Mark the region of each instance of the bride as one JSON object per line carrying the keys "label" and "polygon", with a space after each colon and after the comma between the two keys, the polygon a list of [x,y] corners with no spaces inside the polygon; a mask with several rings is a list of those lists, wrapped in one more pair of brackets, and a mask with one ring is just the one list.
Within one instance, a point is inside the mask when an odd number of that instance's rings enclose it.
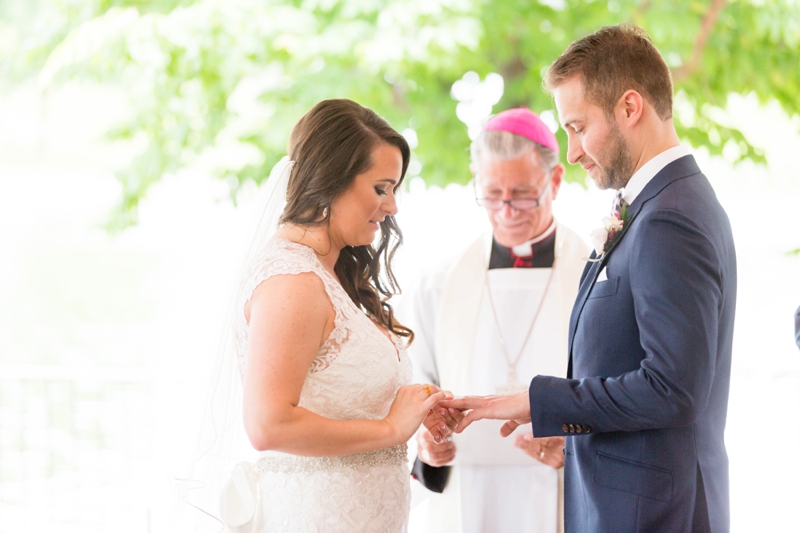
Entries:
{"label": "bride", "polygon": [[[262,453],[256,463],[247,465],[227,487],[237,494],[247,481],[256,495],[250,512],[241,512],[249,505],[223,500],[221,514],[231,530],[253,532],[405,532],[411,499],[406,443],[424,421],[439,442],[456,422],[431,410],[446,394],[431,385],[408,385],[412,371],[404,347],[414,334],[396,320],[387,300],[397,289],[390,262],[402,239],[394,218],[397,208],[395,193],[403,179],[411,156],[406,140],[374,112],[348,100],[326,100],[315,106],[294,126],[289,143],[289,161],[285,159],[269,179],[284,179],[286,205],[279,220],[282,225],[270,238],[258,237],[241,285],[233,323],[235,351],[243,382],[242,422],[251,447]],[[274,193],[283,198],[279,180]]]}

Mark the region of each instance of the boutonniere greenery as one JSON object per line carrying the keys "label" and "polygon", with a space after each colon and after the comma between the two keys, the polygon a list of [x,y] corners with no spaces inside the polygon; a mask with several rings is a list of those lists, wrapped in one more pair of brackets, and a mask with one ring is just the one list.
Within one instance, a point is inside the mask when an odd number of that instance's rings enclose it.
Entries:
{"label": "boutonniere greenery", "polygon": [[629,213],[627,204],[623,202],[621,206],[619,214],[603,218],[603,226],[593,231],[590,236],[597,257],[593,261],[599,261],[603,256],[618,240],[631,217]]}

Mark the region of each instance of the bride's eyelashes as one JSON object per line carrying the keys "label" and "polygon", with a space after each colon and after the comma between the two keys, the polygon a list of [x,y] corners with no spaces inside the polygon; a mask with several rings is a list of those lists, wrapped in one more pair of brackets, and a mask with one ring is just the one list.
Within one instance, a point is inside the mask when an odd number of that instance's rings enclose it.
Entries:
{"label": "bride's eyelashes", "polygon": [[375,189],[376,193],[380,196],[388,194],[386,189],[382,189],[378,187],[375,187]]}

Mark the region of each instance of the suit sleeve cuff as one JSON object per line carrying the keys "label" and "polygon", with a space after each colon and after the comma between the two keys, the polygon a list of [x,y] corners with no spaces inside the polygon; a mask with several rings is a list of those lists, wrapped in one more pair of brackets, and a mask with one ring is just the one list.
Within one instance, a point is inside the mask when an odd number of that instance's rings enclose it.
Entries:
{"label": "suit sleeve cuff", "polygon": [[573,409],[569,409],[572,386],[576,380],[538,375],[532,379],[529,389],[529,396],[533,436],[538,437],[544,437],[578,435],[592,433],[592,428],[578,420],[569,420]]}

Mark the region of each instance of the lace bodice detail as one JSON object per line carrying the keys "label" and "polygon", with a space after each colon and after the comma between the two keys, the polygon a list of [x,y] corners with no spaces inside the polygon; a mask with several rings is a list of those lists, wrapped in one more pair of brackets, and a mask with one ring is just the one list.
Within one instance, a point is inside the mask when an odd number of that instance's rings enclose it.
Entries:
{"label": "lace bodice detail", "polygon": [[240,371],[245,371],[248,327],[244,315],[244,305],[258,285],[272,276],[313,272],[321,279],[335,312],[334,327],[328,338],[319,349],[307,375],[301,395],[300,405],[326,417],[341,419],[379,419],[386,415],[399,387],[410,382],[411,366],[403,344],[393,333],[386,334],[360,309],[353,302],[339,283],[320,263],[313,249],[304,245],[285,240],[273,240],[268,243],[258,255],[245,279],[237,306],[239,316],[234,333]]}
{"label": "lace bodice detail", "polygon": [[[245,372],[248,328],[244,314],[245,304],[259,284],[274,276],[315,273],[322,281],[335,313],[334,329],[319,349],[307,373],[301,393],[299,405],[325,417],[337,419],[380,419],[386,416],[399,388],[411,380],[411,363],[400,340],[393,334],[386,335],[349,297],[336,278],[323,268],[312,248],[286,240],[275,240],[269,242],[257,257],[246,277],[237,304],[237,318],[233,328],[240,371]],[[401,533],[406,531],[410,504],[410,479],[404,446],[364,454],[334,458],[306,458],[275,452],[263,452],[257,467],[259,474],[258,533],[292,532],[349,533],[356,531],[383,533]]]}

